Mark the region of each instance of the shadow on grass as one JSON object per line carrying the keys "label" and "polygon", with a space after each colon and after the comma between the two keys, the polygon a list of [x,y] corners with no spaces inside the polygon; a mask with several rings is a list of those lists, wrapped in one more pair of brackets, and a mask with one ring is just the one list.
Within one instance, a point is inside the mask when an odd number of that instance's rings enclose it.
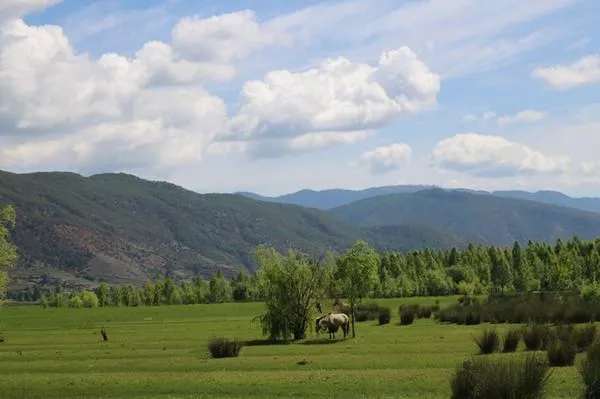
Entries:
{"label": "shadow on grass", "polygon": [[326,339],[310,339],[312,340],[307,340],[302,342],[303,345],[326,345],[340,343],[346,341],[343,339],[332,339],[334,340]]}
{"label": "shadow on grass", "polygon": [[280,345],[287,345],[291,343],[288,341],[273,340],[265,339],[257,339],[255,340],[251,340],[243,341],[243,346],[249,346],[247,347],[257,346],[261,346]]}

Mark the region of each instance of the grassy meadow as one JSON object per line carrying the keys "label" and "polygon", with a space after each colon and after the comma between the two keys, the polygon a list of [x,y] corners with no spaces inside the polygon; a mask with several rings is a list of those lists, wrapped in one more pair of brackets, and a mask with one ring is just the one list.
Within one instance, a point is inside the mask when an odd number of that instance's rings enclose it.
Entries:
{"label": "grassy meadow", "polygon": [[[435,297],[368,301],[392,308],[393,316],[390,325],[378,326],[376,321],[357,323],[357,338],[343,340],[339,331],[337,340],[330,344],[326,333],[316,336],[311,330],[305,342],[273,345],[264,344],[259,327],[251,319],[263,311],[263,303],[236,303],[182,306],[80,309],[9,306],[0,309],[0,335],[5,339],[0,345],[0,398],[210,398],[214,397],[277,398],[293,397],[446,398],[450,396],[449,378],[461,360],[479,351],[472,338],[487,325],[469,326],[441,325],[433,320],[418,320],[411,326],[399,326],[397,310],[400,303],[434,304]],[[548,392],[549,398],[571,398],[580,396],[582,385],[575,367],[553,369]],[[206,343],[214,335],[250,341],[237,358],[210,359]],[[100,327],[106,327],[110,342],[101,342]],[[440,298],[441,305],[454,302],[456,297]],[[510,326],[500,325],[497,330],[503,331]],[[521,349],[517,354],[490,356],[521,356]]]}

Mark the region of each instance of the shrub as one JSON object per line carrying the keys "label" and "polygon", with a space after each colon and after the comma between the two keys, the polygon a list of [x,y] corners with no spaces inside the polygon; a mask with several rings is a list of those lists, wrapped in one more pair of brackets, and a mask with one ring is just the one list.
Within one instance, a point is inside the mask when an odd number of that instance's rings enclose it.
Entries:
{"label": "shrub", "polygon": [[465,314],[464,319],[464,324],[467,325],[477,325],[481,324],[481,315],[478,313],[473,311],[469,311]]}
{"label": "shrub", "polygon": [[357,322],[361,322],[368,321],[369,319],[369,312],[365,311],[357,310],[355,312],[355,321]]}
{"label": "shrub", "polygon": [[400,312],[400,324],[403,325],[409,325],[413,323],[416,316],[414,310],[410,309],[402,309]]}
{"label": "shrub", "polygon": [[579,373],[581,376],[585,386],[584,394],[583,397],[591,399],[600,398],[600,341],[595,341],[588,347],[586,357],[582,360],[578,368]]}
{"label": "shrub", "polygon": [[379,325],[389,324],[391,319],[391,311],[389,308],[385,307],[380,307],[378,311],[378,319]]}
{"label": "shrub", "polygon": [[474,339],[479,348],[481,354],[490,354],[496,351],[499,347],[500,342],[498,334],[495,329],[487,329],[482,332],[482,334],[477,338]]}
{"label": "shrub", "polygon": [[507,331],[504,337],[503,346],[503,353],[515,352],[518,347],[521,337],[521,331],[516,329],[512,329]]}
{"label": "shrub", "polygon": [[522,335],[524,343],[525,343],[526,349],[532,351],[541,350],[544,346],[545,341],[547,340],[548,330],[544,325],[538,324],[531,324],[523,328]]}
{"label": "shrub", "polygon": [[236,357],[239,355],[242,345],[242,343],[236,339],[231,340],[221,337],[215,337],[208,343],[208,348],[213,358],[217,358]]}
{"label": "shrub", "polygon": [[562,367],[571,366],[574,364],[576,355],[576,348],[574,344],[570,341],[556,340],[548,346],[547,353],[548,359],[550,366],[555,367]]}
{"label": "shrub", "polygon": [[[490,296],[485,300],[478,300],[469,296],[460,297],[457,304],[447,307],[440,311],[439,320],[459,324],[466,324],[467,321],[480,320],[480,322],[503,323],[525,323],[529,322],[540,323],[581,323],[595,320],[598,307],[593,301],[584,300],[580,294],[566,293],[556,294],[543,292],[539,294],[506,294],[502,296]],[[469,315],[470,311],[479,316]]]}
{"label": "shrub", "polygon": [[577,348],[578,352],[582,352],[586,350],[594,341],[596,337],[597,333],[597,326],[593,324],[589,324],[578,328],[574,330],[574,335],[573,339]]}
{"label": "shrub", "polygon": [[356,306],[355,313],[355,320],[358,322],[362,322],[370,320],[374,320],[378,319],[379,315],[379,306],[376,304],[370,303],[368,304],[360,304]]}
{"label": "shrub", "polygon": [[466,360],[456,371],[451,380],[452,399],[462,399],[467,398],[471,399],[542,398],[549,378],[549,367],[547,361],[539,359],[534,354],[530,354],[523,359],[519,358],[507,359],[495,359],[487,357]]}

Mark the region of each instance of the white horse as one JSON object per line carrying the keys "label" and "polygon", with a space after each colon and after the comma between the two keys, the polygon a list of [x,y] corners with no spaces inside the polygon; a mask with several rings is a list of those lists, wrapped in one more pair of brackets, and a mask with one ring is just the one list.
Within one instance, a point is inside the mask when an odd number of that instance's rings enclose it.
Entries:
{"label": "white horse", "polygon": [[321,329],[327,329],[329,334],[329,338],[335,338],[335,334],[341,326],[344,338],[348,335],[349,331],[350,323],[349,317],[343,313],[328,313],[327,315],[317,318],[316,321],[315,331],[319,333]]}

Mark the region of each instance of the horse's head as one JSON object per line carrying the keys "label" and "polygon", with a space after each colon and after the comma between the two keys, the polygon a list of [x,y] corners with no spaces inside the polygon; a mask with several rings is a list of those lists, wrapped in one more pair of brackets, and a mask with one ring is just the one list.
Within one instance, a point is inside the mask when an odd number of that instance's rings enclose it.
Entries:
{"label": "horse's head", "polygon": [[327,316],[321,316],[317,318],[315,324],[315,332],[318,333],[319,333],[322,328],[324,328],[324,326],[322,326],[322,323],[323,319]]}

